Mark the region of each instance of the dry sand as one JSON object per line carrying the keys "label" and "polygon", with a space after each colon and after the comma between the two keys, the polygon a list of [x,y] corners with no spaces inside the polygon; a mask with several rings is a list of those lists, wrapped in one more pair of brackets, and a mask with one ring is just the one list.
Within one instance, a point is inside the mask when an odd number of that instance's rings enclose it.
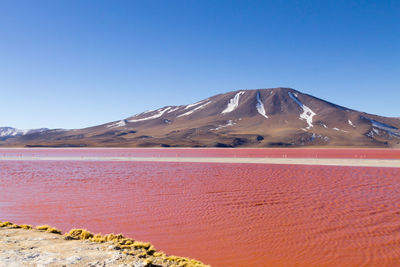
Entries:
{"label": "dry sand", "polygon": [[64,161],[68,160],[75,161],[121,161],[154,162],[181,162],[204,163],[241,163],[264,164],[282,164],[305,165],[345,166],[374,167],[389,167],[400,168],[400,159],[357,159],[319,158],[254,158],[204,157],[94,157],[86,156],[78,157],[74,156],[66,157],[59,157],[55,156],[49,157],[42,157],[44,156],[36,157],[22,156],[20,157],[0,157],[0,160],[13,160],[30,161],[34,160],[55,161]]}

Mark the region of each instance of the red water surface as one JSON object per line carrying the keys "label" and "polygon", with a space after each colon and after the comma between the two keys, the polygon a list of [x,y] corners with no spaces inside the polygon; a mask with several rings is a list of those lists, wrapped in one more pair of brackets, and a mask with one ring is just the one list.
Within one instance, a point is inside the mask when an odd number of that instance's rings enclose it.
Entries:
{"label": "red water surface", "polygon": [[5,157],[32,156],[36,157],[55,156],[60,156],[64,157],[68,156],[113,157],[248,157],[295,158],[356,158],[379,159],[400,159],[400,149],[361,149],[319,148],[261,148],[257,149],[251,148],[66,148],[32,148],[14,149],[0,148],[0,157]]}
{"label": "red water surface", "polygon": [[397,266],[400,261],[400,168],[386,168],[244,164],[143,162],[31,161],[0,161],[0,221],[9,220],[16,223],[49,224],[65,230],[72,228],[86,228],[93,232],[113,233],[123,233],[127,236],[152,243],[159,249],[171,254],[196,258],[214,266]]}

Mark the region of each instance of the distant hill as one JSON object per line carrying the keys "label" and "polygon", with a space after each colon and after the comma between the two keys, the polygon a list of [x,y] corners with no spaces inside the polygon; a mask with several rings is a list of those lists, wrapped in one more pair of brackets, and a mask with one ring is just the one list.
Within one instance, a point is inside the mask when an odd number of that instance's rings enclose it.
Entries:
{"label": "distant hill", "polygon": [[0,140],[4,140],[3,141],[9,138],[21,136],[34,133],[46,131],[49,129],[45,128],[35,129],[23,130],[10,127],[0,127]]}
{"label": "distant hill", "polygon": [[70,130],[49,130],[30,132],[0,141],[0,146],[99,146],[138,147],[180,146],[185,147],[286,147],[319,146],[372,147],[395,147],[400,145],[400,119],[369,114],[347,108],[289,88],[274,88],[272,89],[240,90],[217,95],[189,105],[173,106],[167,106],[154,110],[148,111],[120,120],[89,128]]}

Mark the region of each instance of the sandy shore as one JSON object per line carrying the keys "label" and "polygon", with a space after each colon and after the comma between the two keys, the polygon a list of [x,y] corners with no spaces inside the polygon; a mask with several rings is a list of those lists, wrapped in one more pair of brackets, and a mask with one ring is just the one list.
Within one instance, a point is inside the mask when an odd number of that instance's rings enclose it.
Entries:
{"label": "sandy shore", "polygon": [[60,157],[55,156],[49,157],[33,157],[21,156],[19,157],[0,157],[0,161],[5,160],[32,161],[38,160],[39,161],[110,161],[155,162],[180,162],[203,163],[240,163],[263,164],[280,164],[303,165],[315,165],[338,166],[378,167],[389,167],[400,168],[400,159],[348,159],[326,158],[250,158],[216,157],[92,157],[88,156],[76,157],[78,156]]}
{"label": "sandy shore", "polygon": [[[198,267],[206,267],[208,266],[194,260],[172,256],[168,256],[161,252],[156,252],[149,243],[140,242],[125,238],[101,243],[90,239],[86,240],[74,240],[69,236],[42,231],[34,229],[26,229],[7,227],[0,227],[0,267],[35,266],[111,266],[156,267],[189,266]],[[128,247],[127,239],[134,243]]]}

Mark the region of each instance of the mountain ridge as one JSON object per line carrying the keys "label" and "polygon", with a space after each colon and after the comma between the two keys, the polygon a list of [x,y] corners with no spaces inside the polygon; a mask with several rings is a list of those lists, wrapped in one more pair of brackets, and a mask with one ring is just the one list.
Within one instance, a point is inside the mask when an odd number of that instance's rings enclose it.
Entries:
{"label": "mountain ridge", "polygon": [[19,129],[11,127],[6,126],[4,127],[0,127],[0,140],[5,140],[9,138],[16,137],[33,133],[45,131],[50,130],[47,128],[29,129]]}
{"label": "mountain ridge", "polygon": [[165,106],[155,110],[151,110],[136,114],[124,119],[86,128],[60,131],[50,130],[23,135],[0,142],[0,146],[126,146],[141,147],[164,146],[203,147],[291,147],[314,146],[367,147],[398,147],[400,140],[400,120],[366,113],[335,104],[291,88],[279,87],[280,88],[237,90],[212,96],[192,104],[175,106]]}

